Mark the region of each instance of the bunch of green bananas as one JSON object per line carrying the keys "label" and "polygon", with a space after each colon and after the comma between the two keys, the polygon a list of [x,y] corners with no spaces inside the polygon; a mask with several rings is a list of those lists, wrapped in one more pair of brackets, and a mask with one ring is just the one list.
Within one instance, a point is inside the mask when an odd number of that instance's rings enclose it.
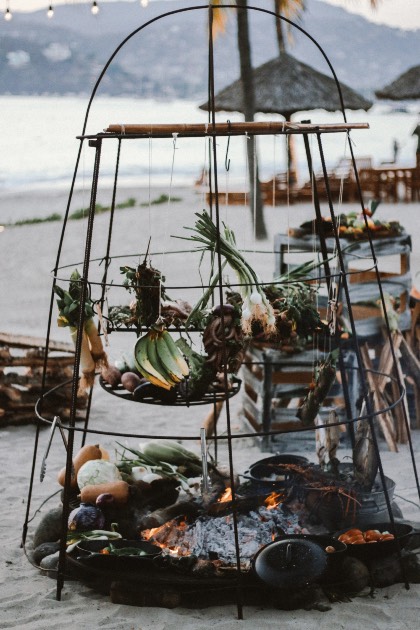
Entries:
{"label": "bunch of green bananas", "polygon": [[134,350],[134,358],[136,367],[141,374],[154,385],[169,390],[182,381],[185,377],[189,375],[189,367],[177,345],[175,343],[167,329],[160,325],[156,324],[144,335],[137,339]]}

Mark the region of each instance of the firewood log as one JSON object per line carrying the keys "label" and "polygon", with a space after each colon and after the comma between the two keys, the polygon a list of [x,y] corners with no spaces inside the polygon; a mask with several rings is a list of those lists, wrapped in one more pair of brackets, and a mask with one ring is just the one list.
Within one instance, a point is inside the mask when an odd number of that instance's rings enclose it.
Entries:
{"label": "firewood log", "polygon": [[139,531],[159,527],[171,520],[181,515],[190,516],[197,516],[198,512],[198,506],[190,500],[188,501],[181,501],[165,508],[160,508],[149,514],[138,523],[138,527]]}

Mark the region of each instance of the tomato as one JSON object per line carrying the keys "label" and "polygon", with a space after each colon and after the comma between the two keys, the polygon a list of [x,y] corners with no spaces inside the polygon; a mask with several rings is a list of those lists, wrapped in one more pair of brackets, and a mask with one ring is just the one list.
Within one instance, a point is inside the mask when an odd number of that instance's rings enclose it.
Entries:
{"label": "tomato", "polygon": [[355,528],[354,528],[346,531],[345,534],[351,536],[359,535],[363,535],[363,534],[362,530]]}
{"label": "tomato", "polygon": [[395,538],[393,534],[388,533],[386,534],[382,534],[380,538],[379,539],[380,542],[391,540],[394,540]]}
{"label": "tomato", "polygon": [[377,530],[368,530],[364,533],[364,537],[367,543],[368,542],[375,542],[379,540],[381,538],[382,534]]}
{"label": "tomato", "polygon": [[362,534],[361,535],[357,535],[349,537],[347,541],[347,544],[365,544],[366,542]]}

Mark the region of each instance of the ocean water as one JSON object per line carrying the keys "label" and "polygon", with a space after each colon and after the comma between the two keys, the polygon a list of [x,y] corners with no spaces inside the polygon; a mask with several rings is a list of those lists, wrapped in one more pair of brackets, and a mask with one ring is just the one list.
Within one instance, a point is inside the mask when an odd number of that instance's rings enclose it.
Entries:
{"label": "ocean water", "polygon": [[[36,188],[69,188],[73,174],[79,143],[77,137],[82,131],[88,101],[87,97],[21,96],[1,96],[0,100],[1,116],[1,150],[0,193]],[[201,171],[209,162],[209,145],[206,139],[171,139],[124,142],[121,155],[120,182],[142,186],[166,183],[187,185],[193,183]],[[403,166],[414,165],[417,140],[412,134],[419,121],[420,104],[410,104],[404,112],[381,102],[368,111],[347,112],[348,122],[367,122],[371,127],[367,130],[351,132],[351,136],[356,157],[370,156],[375,166],[393,159],[393,141],[399,144],[397,163]],[[93,101],[88,120],[87,133],[99,133],[111,123],[195,123],[207,121],[207,113],[198,108],[198,102],[180,100],[162,101],[140,99],[99,97]],[[232,137],[227,158],[230,164],[229,174],[225,168],[227,138],[221,138],[217,146],[218,170],[222,176],[221,185],[233,189],[246,179],[247,170],[244,143],[251,140]],[[259,138],[254,147],[259,159],[261,178],[270,178],[274,172],[286,171],[286,140],[283,136]],[[332,168],[341,158],[349,155],[344,134],[324,135],[324,148],[327,165]],[[310,112],[302,112],[294,119],[328,123],[343,121],[341,114],[317,110]],[[116,152],[112,149],[102,158],[101,177],[111,184]],[[93,150],[86,148],[83,153],[78,177],[90,182]],[[303,144],[298,137],[295,142],[299,178],[303,180],[308,176]],[[241,120],[241,115],[220,113],[216,116],[219,121]],[[281,120],[278,116],[258,116],[260,120],[274,119]]]}

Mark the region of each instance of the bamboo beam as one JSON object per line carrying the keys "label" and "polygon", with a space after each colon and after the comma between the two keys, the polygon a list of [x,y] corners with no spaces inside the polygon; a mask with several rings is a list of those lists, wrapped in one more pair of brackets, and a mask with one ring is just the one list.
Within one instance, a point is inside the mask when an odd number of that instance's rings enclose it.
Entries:
{"label": "bamboo beam", "polygon": [[295,134],[308,133],[323,133],[346,132],[353,129],[369,129],[369,123],[344,123],[322,124],[296,123],[276,121],[264,122],[251,122],[223,123],[217,123],[213,125],[208,123],[188,124],[111,124],[105,129],[105,133],[127,136],[139,136],[169,138],[175,135],[182,137],[226,136],[249,135]]}

